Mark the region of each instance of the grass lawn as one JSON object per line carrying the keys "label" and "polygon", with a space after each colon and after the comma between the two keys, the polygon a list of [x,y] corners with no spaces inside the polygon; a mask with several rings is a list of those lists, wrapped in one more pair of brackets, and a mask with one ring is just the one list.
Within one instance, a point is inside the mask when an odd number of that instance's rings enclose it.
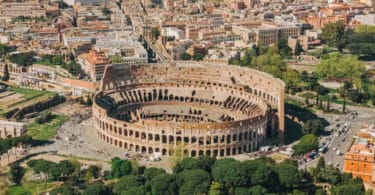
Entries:
{"label": "grass lawn", "polygon": [[41,183],[29,182],[25,182],[27,183],[22,183],[22,185],[16,186],[12,186],[8,188],[7,193],[7,194],[22,195],[36,195],[41,192],[46,191],[58,186],[60,184],[56,183],[47,183],[44,185]]}
{"label": "grass lawn", "polygon": [[35,122],[28,125],[27,128],[27,133],[33,137],[33,139],[40,140],[47,140],[55,136],[56,134],[57,129],[69,118],[68,116],[58,115],[52,115],[52,120],[51,118],[48,122],[40,124],[35,123]]}
{"label": "grass lawn", "polygon": [[22,94],[25,99],[31,99],[40,96],[44,96],[51,97],[55,94],[54,92],[44,91],[36,90],[21,88],[19,88],[13,87],[8,90],[17,93]]}

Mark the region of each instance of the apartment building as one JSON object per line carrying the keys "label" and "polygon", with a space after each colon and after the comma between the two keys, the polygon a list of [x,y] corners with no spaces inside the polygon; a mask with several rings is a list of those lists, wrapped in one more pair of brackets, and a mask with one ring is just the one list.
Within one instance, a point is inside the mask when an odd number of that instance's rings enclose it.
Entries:
{"label": "apartment building", "polygon": [[111,63],[107,56],[104,52],[93,50],[92,49],[89,53],[85,53],[78,56],[78,63],[80,63],[82,67],[82,70],[89,76],[92,81],[97,81],[101,79],[103,75],[106,64],[107,65]]}
{"label": "apartment building", "polygon": [[375,152],[374,141],[375,131],[374,124],[371,125],[366,126],[357,133],[355,141],[352,145],[349,150],[345,155],[345,160],[343,170],[344,172],[351,173],[355,177],[361,177],[365,184],[371,185],[375,184]]}

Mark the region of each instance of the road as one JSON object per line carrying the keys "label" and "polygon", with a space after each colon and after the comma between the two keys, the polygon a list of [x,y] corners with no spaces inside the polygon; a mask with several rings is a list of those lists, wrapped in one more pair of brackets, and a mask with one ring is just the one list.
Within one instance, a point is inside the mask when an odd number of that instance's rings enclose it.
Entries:
{"label": "road", "polygon": [[[325,153],[320,156],[324,157],[326,164],[332,164],[336,166],[342,171],[344,160],[345,152],[349,149],[353,139],[353,137],[361,128],[364,123],[369,123],[375,119],[375,110],[368,110],[367,108],[355,107],[350,107],[354,110],[353,108],[360,114],[353,119],[351,119],[349,115],[345,115],[333,117],[332,114],[330,117],[324,116],[322,117],[328,118],[331,125],[326,127],[326,131],[330,132],[330,134],[320,138],[320,144],[324,143],[328,144],[328,149]],[[310,162],[304,163],[300,166],[301,169],[315,167],[318,161],[318,157]],[[343,133],[340,134],[339,131],[344,128],[346,123],[348,127],[345,134]],[[341,151],[342,155],[337,155],[337,150]],[[347,138],[344,140],[345,136]]]}

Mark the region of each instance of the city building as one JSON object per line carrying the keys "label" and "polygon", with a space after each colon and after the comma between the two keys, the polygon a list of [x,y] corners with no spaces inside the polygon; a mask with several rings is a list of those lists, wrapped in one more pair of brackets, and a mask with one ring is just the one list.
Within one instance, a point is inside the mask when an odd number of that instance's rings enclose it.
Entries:
{"label": "city building", "polygon": [[350,150],[346,152],[343,170],[344,172],[351,173],[355,177],[360,177],[366,185],[374,187],[375,181],[375,147],[374,143],[375,133],[375,128],[374,123],[370,125],[366,125],[359,131],[355,137],[355,142],[351,145]]}
{"label": "city building", "polygon": [[111,62],[107,55],[103,52],[94,50],[92,50],[88,53],[85,53],[78,56],[78,63],[80,63],[82,67],[82,70],[89,76],[92,81],[97,81],[101,79],[103,75],[104,71],[106,65],[110,64]]}
{"label": "city building", "polygon": [[355,15],[355,16],[354,20],[360,23],[361,24],[370,25],[374,26],[375,24],[375,14],[370,14],[366,15]]}

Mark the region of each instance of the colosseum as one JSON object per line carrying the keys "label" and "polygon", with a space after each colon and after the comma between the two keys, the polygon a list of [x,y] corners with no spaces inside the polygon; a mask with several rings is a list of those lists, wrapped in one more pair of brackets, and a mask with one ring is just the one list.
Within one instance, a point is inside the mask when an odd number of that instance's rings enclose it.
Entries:
{"label": "colosseum", "polygon": [[98,138],[104,142],[128,151],[150,154],[172,155],[177,149],[189,156],[206,155],[220,157],[229,156],[254,151],[264,144],[266,136],[277,136],[282,140],[284,132],[284,83],[270,75],[256,70],[235,66],[219,64],[191,62],[169,62],[171,63],[148,64],[132,66],[112,65],[107,67],[100,85],[100,91],[94,96],[93,113],[94,125]]}

